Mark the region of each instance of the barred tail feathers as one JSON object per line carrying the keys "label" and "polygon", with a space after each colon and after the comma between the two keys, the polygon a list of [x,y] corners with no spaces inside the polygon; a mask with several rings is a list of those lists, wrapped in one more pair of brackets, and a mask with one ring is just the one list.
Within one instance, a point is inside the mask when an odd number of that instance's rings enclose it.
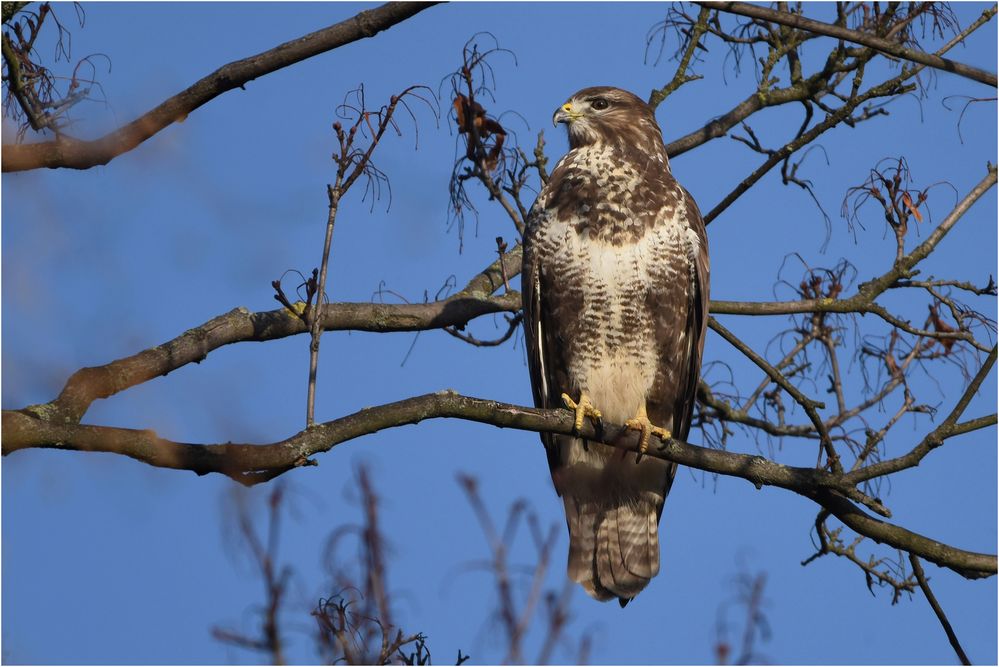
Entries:
{"label": "barred tail feathers", "polygon": [[659,554],[657,504],[649,499],[637,499],[608,507],[605,503],[585,502],[567,495],[563,497],[570,537],[568,575],[581,585],[591,597],[604,602],[616,597],[624,603],[639,593],[659,571]]}

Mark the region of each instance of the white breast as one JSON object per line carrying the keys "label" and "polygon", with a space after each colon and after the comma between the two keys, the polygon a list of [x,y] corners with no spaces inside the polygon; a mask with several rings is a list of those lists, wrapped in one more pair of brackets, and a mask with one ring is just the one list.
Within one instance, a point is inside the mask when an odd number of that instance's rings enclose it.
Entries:
{"label": "white breast", "polygon": [[685,221],[676,219],[657,226],[636,242],[616,246],[579,234],[572,223],[549,221],[548,234],[555,242],[550,245],[555,249],[554,266],[573,266],[572,278],[582,292],[584,319],[587,331],[585,340],[569,341],[569,374],[610,422],[619,423],[634,417],[651,389],[658,363],[658,351],[653,336],[653,313],[646,312],[645,295],[667,280],[687,279],[686,275],[675,275],[677,263],[664,261],[669,256],[687,257],[689,252]]}

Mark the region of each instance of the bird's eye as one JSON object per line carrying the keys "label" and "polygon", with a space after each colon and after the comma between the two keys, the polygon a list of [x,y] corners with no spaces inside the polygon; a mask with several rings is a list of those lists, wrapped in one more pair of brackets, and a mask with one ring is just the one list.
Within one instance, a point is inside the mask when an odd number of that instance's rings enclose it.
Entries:
{"label": "bird's eye", "polygon": [[603,110],[609,108],[609,103],[606,99],[602,98],[594,98],[591,103],[591,107],[596,110]]}

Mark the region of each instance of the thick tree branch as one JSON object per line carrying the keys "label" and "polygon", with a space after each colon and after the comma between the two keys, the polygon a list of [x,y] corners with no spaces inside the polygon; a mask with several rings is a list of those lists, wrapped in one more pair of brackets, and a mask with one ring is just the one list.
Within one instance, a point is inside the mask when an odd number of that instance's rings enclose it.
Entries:
{"label": "thick tree branch", "polygon": [[130,123],[100,138],[90,141],[74,139],[64,135],[54,141],[3,145],[2,168],[4,172],[29,170],[43,167],[83,169],[105,164],[117,156],[129,151],[173,123],[183,121],[191,112],[227,91],[243,87],[247,82],[314,56],[374,35],[403,21],[437,3],[431,2],[392,2],[373,9],[363,11],[349,19],[258,54],[225,65]]}
{"label": "thick tree branch", "polygon": [[[213,350],[231,343],[274,340],[307,332],[307,327],[298,316],[284,309],[262,312],[252,312],[244,308],[237,308],[187,331],[171,341],[101,366],[84,368],[73,374],[58,397],[52,402],[25,408],[29,412],[52,422],[77,423],[95,399],[108,397],[159,376],[165,375],[187,364],[201,361]],[[323,326],[325,331],[405,332],[463,326],[476,317],[497,312],[516,312],[520,307],[520,295],[514,291],[501,296],[469,297],[460,293],[441,301],[422,304],[331,303],[324,307]]]}
{"label": "thick tree branch", "polygon": [[[701,1],[696,3],[700,6],[772,22],[855,43],[874,49],[880,52],[937,69],[950,72],[994,87],[998,86],[996,74],[962,63],[907,47],[898,42],[893,42],[869,33],[855,30],[810,19],[795,13],[774,10],[763,6],[737,2],[713,2]],[[995,5],[985,11],[990,17],[996,13]]]}
{"label": "thick tree branch", "polygon": [[978,341],[969,331],[937,331],[922,329],[914,326],[908,321],[895,316],[874,300],[880,293],[857,293],[851,297],[842,299],[826,298],[789,301],[756,302],[750,301],[711,301],[710,310],[713,314],[757,316],[823,313],[855,314],[860,315],[873,314],[895,327],[910,334],[922,337],[944,340],[958,340],[966,342],[982,352],[986,352],[991,348]]}
{"label": "thick tree branch", "polygon": [[[457,418],[508,428],[573,435],[573,414],[567,410],[542,410],[464,396],[446,390],[372,408],[306,429],[283,441],[265,445],[243,444],[190,444],[164,440],[151,431],[73,424],[55,424],[18,411],[3,411],[3,455],[30,448],[48,448],[119,453],[158,467],[189,470],[202,474],[219,472],[248,485],[264,481],[297,467],[316,464],[311,458],[344,442],[391,427],[413,424],[432,418]],[[854,531],[911,553],[972,578],[996,574],[996,556],[960,550],[868,516],[841,494],[862,500],[864,495],[844,482],[844,476],[817,469],[785,466],[762,457],[711,449],[674,440],[653,443],[646,454],[702,470],[745,479],[757,486],[778,486],[816,500]],[[637,452],[637,439],[619,425],[605,424],[599,431],[586,422],[581,432],[582,437]]]}
{"label": "thick tree branch", "polygon": [[[274,340],[307,332],[308,327],[298,311],[288,310],[296,305],[285,302],[286,307],[278,310],[254,313],[244,308],[237,308],[189,330],[168,342],[101,366],[80,369],[71,376],[58,397],[51,402],[27,407],[26,411],[45,420],[60,423],[79,423],[94,400],[108,397],[154,378],[165,375],[190,363],[198,363],[214,350],[227,344]],[[510,275],[520,274],[523,248],[518,244],[469,281],[462,290],[443,300],[420,304],[336,303],[323,306],[322,321],[324,331],[404,332],[463,327],[479,316],[503,312],[517,313],[521,306],[521,298],[518,292],[509,291],[500,296],[493,296],[504,284],[504,269]]]}

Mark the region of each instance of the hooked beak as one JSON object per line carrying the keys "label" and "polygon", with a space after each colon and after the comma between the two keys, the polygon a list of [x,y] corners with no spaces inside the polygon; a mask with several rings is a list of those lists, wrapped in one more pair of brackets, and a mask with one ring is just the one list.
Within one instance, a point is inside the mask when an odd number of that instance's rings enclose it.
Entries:
{"label": "hooked beak", "polygon": [[553,125],[556,126],[560,123],[571,123],[577,119],[582,115],[578,112],[574,111],[571,102],[566,102],[553,114]]}

